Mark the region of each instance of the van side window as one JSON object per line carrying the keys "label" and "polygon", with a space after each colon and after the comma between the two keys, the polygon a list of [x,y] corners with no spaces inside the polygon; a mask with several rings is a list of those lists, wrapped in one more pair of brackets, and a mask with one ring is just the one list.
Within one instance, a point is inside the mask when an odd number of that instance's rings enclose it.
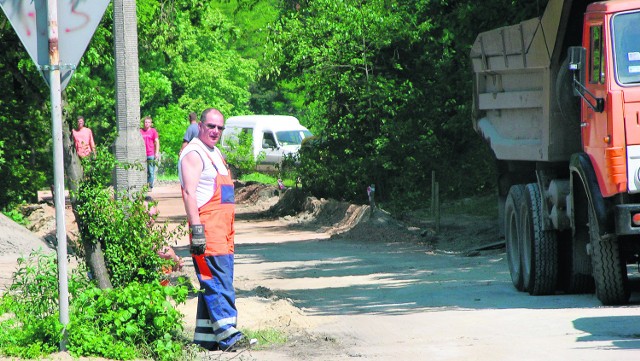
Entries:
{"label": "van side window", "polygon": [[266,131],[263,135],[262,148],[265,149],[272,148],[276,148],[276,142],[273,133],[267,132]]}

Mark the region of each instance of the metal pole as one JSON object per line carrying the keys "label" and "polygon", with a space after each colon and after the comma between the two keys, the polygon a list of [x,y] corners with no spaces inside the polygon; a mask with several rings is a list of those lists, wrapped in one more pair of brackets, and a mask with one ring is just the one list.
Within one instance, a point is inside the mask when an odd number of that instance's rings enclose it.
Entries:
{"label": "metal pole", "polygon": [[435,201],[436,203],[435,195],[436,191],[435,190],[435,185],[436,181],[435,176],[435,171],[433,170],[431,174],[431,207],[430,212],[432,217],[436,216],[435,215]]}
{"label": "metal pole", "polygon": [[57,0],[48,0],[47,5],[48,34],[49,44],[49,78],[51,102],[54,164],[54,195],[56,222],[57,252],[59,285],[59,300],[60,314],[59,319],[64,328],[60,347],[60,351],[66,351],[67,338],[66,327],[69,322],[69,316],[68,312],[69,304],[67,274],[67,246],[65,216],[65,200],[63,150],[62,125],[60,66],[58,40],[58,25]]}
{"label": "metal pole", "polygon": [[434,201],[435,209],[435,216],[436,230],[436,234],[440,234],[440,216],[441,216],[440,212],[440,208],[439,187],[439,182],[435,182],[434,192],[435,196],[435,203]]}

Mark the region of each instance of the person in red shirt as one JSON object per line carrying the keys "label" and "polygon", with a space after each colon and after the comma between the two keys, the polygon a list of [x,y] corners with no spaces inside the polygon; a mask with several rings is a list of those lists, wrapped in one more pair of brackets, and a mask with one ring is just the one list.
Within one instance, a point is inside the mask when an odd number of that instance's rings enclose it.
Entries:
{"label": "person in red shirt", "polygon": [[149,116],[145,116],[143,124],[143,128],[140,129],[140,133],[144,141],[146,151],[147,167],[147,178],[149,189],[153,190],[155,174],[155,170],[160,154],[159,135],[155,128],[152,128],[152,118]]}
{"label": "person in red shirt", "polygon": [[85,127],[85,121],[83,116],[78,116],[77,121],[77,129],[72,130],[72,135],[77,153],[80,158],[86,157],[95,152],[96,147],[91,129]]}

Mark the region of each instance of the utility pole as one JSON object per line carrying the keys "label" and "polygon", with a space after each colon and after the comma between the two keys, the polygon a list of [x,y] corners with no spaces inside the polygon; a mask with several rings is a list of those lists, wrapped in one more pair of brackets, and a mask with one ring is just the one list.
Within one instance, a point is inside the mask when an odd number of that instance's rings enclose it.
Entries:
{"label": "utility pole", "polygon": [[137,24],[135,0],[114,0],[114,23],[113,32],[114,36],[116,95],[116,118],[118,135],[115,142],[115,157],[117,161],[126,163],[141,162],[143,169],[117,167],[115,174],[115,191],[120,192],[128,192],[134,190],[140,190],[146,182],[145,170],[146,155],[143,141],[139,132],[140,126],[140,101]]}

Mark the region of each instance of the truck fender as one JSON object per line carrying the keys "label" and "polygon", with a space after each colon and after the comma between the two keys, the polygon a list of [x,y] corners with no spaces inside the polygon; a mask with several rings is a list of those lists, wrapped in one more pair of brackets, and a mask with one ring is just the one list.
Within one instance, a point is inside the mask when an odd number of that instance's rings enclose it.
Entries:
{"label": "truck fender", "polygon": [[[599,230],[601,236],[615,232],[613,216],[609,214],[606,200],[602,196],[594,169],[589,156],[584,152],[572,154],[570,161],[571,197],[579,196],[582,193],[573,188],[581,184],[588,200],[588,204],[595,212],[596,218],[599,224]],[[572,212],[572,218],[574,213],[576,212]]]}

